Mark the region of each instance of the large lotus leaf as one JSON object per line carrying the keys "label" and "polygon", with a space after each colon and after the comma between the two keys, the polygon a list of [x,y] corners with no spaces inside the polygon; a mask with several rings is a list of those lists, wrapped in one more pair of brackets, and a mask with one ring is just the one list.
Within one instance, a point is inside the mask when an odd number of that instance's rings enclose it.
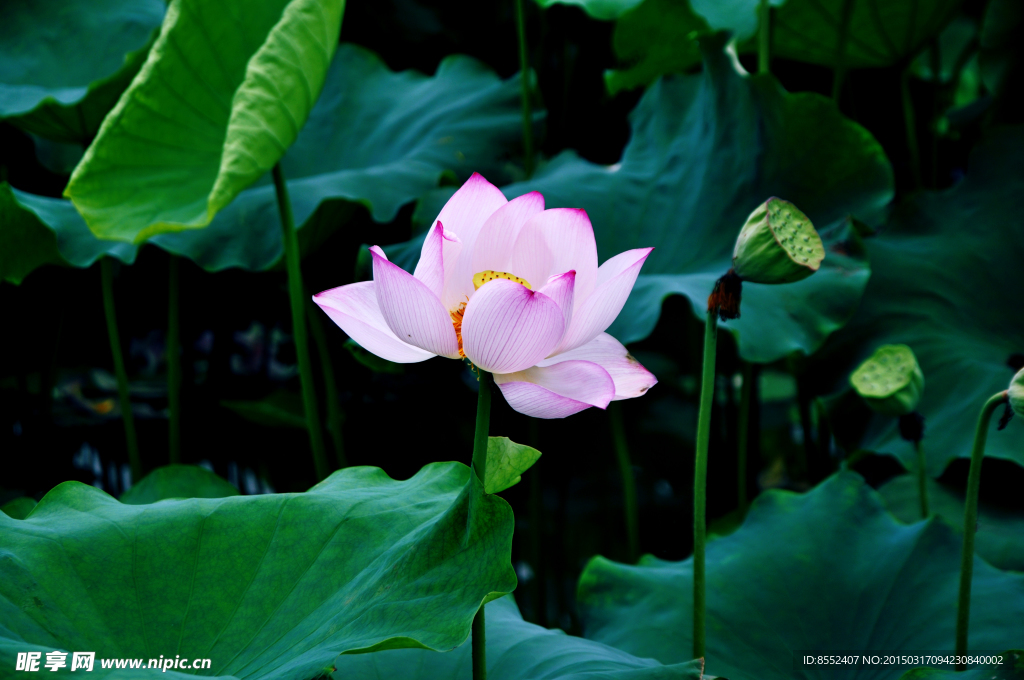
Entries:
{"label": "large lotus leaf", "polygon": [[[500,176],[510,147],[520,142],[521,130],[519,77],[503,81],[481,62],[464,55],[445,58],[432,78],[413,71],[393,72],[373,53],[352,44],[343,44],[336,53],[321,95],[298,139],[281,160],[300,234],[327,231],[343,222],[356,203],[364,205],[378,222],[392,221],[400,207],[436,187],[443,174],[454,171],[462,179],[479,170],[487,176]],[[164,234],[151,240],[163,249],[188,257],[210,271],[235,266],[251,270],[267,269],[280,259],[283,250],[280,221],[273,185],[268,177],[243,192],[204,229]]]}
{"label": "large lotus leaf", "polygon": [[[594,226],[599,254],[603,259],[630,248],[655,246],[622,313],[609,332],[625,343],[646,338],[657,324],[663,299],[672,294],[687,295],[701,319],[715,280],[729,269],[736,236],[751,210],[772,195],[794,202],[820,228],[854,213],[870,219],[892,196],[892,170],[880,146],[865,129],[842,117],[833,101],[814,94],[786,94],[771,76],[742,76],[722,49],[722,34],[701,39],[706,68],[700,75],[662,79],[646,92],[631,117],[633,134],[620,162],[610,166],[593,165],[566,151],[540,170],[532,180],[505,188],[509,197],[539,189],[550,207],[577,207],[586,209]],[[831,241],[821,270],[802,282],[786,285],[744,284],[742,318],[725,326],[738,335],[740,352],[749,361],[770,362],[797,350],[812,352],[853,314],[869,275],[868,265],[844,242]]]}
{"label": "large lotus leaf", "polygon": [[[1024,515],[986,504],[980,503],[975,538],[976,553],[994,566],[1003,569],[1024,572]],[[890,512],[903,522],[912,523],[921,519],[917,481],[915,474],[898,475],[878,489]],[[964,493],[929,479],[927,483],[930,511],[946,521],[958,531],[962,530],[964,518]]]}
{"label": "large lotus leaf", "polygon": [[4,503],[0,508],[0,511],[15,519],[23,519],[33,510],[37,503],[34,498],[28,497],[20,497]]}
{"label": "large lotus leaf", "polygon": [[687,0],[647,0],[623,15],[617,21],[613,35],[613,47],[622,68],[605,72],[605,83],[610,94],[651,84],[661,76],[670,73],[680,73],[700,63],[701,59],[697,36],[710,28],[704,18],[694,12]]}
{"label": "large lotus leaf", "polygon": [[997,666],[979,667],[964,671],[957,671],[953,668],[948,667],[940,668],[914,668],[899,678],[902,680],[1024,680],[1024,651],[1018,649],[999,653],[1002,661]]}
{"label": "large lotus leaf", "polygon": [[[772,20],[772,40],[771,51],[773,55],[833,67],[840,62],[840,46],[844,31],[846,36],[841,61],[845,68],[881,67],[893,65],[914,54],[943,29],[961,4],[961,0],[933,0],[927,3],[915,0],[789,0],[774,12]],[[848,19],[844,22],[844,7],[849,9]]]}
{"label": "large lotus leaf", "polygon": [[99,133],[73,174],[65,191],[97,236],[134,242],[165,232],[206,226],[237,194],[272,168],[295,140],[320,93],[338,41],[344,0],[171,0],[161,32],[142,69],[102,125]]}
{"label": "large lotus leaf", "polygon": [[[969,457],[978,414],[987,397],[1007,388],[1015,370],[1007,362],[1016,354],[1024,353],[1024,317],[1020,313],[1021,272],[1024,255],[1024,168],[1020,162],[1024,149],[1024,128],[1003,128],[980,143],[971,157],[966,178],[948,191],[920,193],[898,206],[881,236],[866,241],[874,272],[861,307],[847,329],[835,337],[838,345],[859,345],[865,355],[881,344],[902,343],[912,347],[927,381],[918,409],[926,418],[924,446],[930,474],[937,477],[956,457]],[[862,448],[895,454],[908,469],[914,469],[914,448],[900,437],[896,419],[875,417],[869,424]],[[1024,463],[1024,419],[1014,418],[1004,431],[997,432],[993,423],[985,455]]]}
{"label": "large lotus leaf", "polygon": [[[743,525],[734,533],[707,544],[707,671],[733,680],[811,678],[897,678],[908,668],[837,666],[795,669],[794,654],[800,651],[826,653],[831,650],[946,653],[953,650],[962,539],[938,518],[906,526],[887,513],[878,495],[856,473],[844,472],[833,476],[806,494],[772,490],[756,498]],[[692,558],[682,562],[666,562],[647,556],[636,566],[618,564],[600,557],[590,561],[580,579],[578,598],[586,637],[640,656],[671,663],[684,660],[692,648]],[[969,644],[970,650],[1006,650],[1024,640],[1024,574],[999,571],[976,556],[973,578]]]}
{"label": "large lotus leaf", "polygon": [[[651,659],[642,659],[605,645],[565,634],[559,630],[551,630],[523,621],[513,598],[506,596],[487,605],[485,610],[488,677],[492,680],[677,680],[701,680],[701,662],[697,660],[688,663],[665,666]],[[414,649],[392,650],[371,654],[341,656],[336,663],[335,680],[462,680],[471,676],[471,649],[468,643],[451,652],[440,654]]]}
{"label": "large lotus leaf", "polygon": [[87,267],[106,254],[129,264],[134,261],[138,247],[121,242],[100,240],[95,237],[71,204],[66,200],[37,196],[14,189],[5,182],[0,182],[0,280],[18,284],[33,270],[45,264],[64,264],[76,267]]}
{"label": "large lotus leaf", "polygon": [[160,25],[165,11],[162,0],[6,0],[0,7],[0,116],[29,131],[58,141],[85,143],[95,135],[103,118],[140,68],[152,36]]}
{"label": "large lotus leaf", "polygon": [[556,4],[575,6],[580,8],[593,18],[606,21],[616,19],[626,12],[640,4],[644,0],[536,0],[537,4],[544,9]]}
{"label": "large lotus leaf", "polygon": [[408,481],[394,481],[378,468],[356,467],[338,471],[306,493],[163,501],[152,505],[123,505],[95,488],[68,481],[47,494],[26,520],[0,519],[0,649],[7,660],[20,650],[97,651],[97,657],[153,658],[159,655],[212,659],[211,675],[296,680],[318,676],[339,653],[409,647],[450,650],[466,641],[475,613],[484,602],[514,589],[517,580],[509,560],[514,519],[510,507],[499,497],[484,495],[479,482],[462,463],[429,464]]}
{"label": "large lotus leaf", "polygon": [[238,489],[214,473],[202,467],[190,465],[169,465],[155,469],[120,496],[120,502],[124,504],[141,505],[154,503],[160,500],[190,498],[219,498],[238,495]]}

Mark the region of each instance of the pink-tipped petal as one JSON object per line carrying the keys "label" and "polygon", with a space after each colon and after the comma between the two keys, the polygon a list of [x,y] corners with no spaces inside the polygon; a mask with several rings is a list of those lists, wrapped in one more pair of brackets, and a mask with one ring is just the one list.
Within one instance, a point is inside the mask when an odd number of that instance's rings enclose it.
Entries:
{"label": "pink-tipped petal", "polygon": [[597,285],[592,294],[579,305],[575,307],[570,325],[554,353],[559,354],[584,345],[608,328],[618,315],[627,300],[642,266],[653,248],[642,248],[623,252],[605,262],[599,269],[597,275]]}
{"label": "pink-tipped petal", "polygon": [[562,311],[565,327],[568,328],[571,320],[574,300],[574,294],[576,273],[573,269],[564,273],[550,277],[544,286],[540,288],[538,292],[554,300]]}
{"label": "pink-tipped petal", "polygon": [[482,227],[473,250],[472,263],[473,274],[487,270],[508,271],[513,247],[523,225],[532,217],[544,211],[544,197],[538,192],[534,191],[518,197],[496,210],[487,220]]}
{"label": "pink-tipped petal", "polygon": [[[598,270],[596,245],[592,227],[584,209],[548,209],[529,219],[522,228],[513,250],[508,271],[533,283],[531,275],[544,280],[547,276],[571,270],[576,270],[575,301],[577,307],[587,299],[595,288]],[[520,273],[528,270],[530,274]]]}
{"label": "pink-tipped petal", "polygon": [[593,406],[604,409],[615,395],[614,381],[604,368],[593,362],[577,360],[569,360],[546,367],[533,367],[513,374],[495,375],[494,378],[510,406],[517,411],[529,416],[541,418],[563,418]]}
{"label": "pink-tipped petal", "polygon": [[460,257],[448,274],[447,289],[441,298],[447,309],[453,310],[457,304],[473,294],[474,289],[472,281],[472,255],[478,235],[485,221],[497,210],[506,204],[507,200],[499,189],[490,183],[478,173],[474,173],[449,200],[442,209],[434,223],[440,221],[448,233],[455,234],[462,243],[462,251],[467,257]]}
{"label": "pink-tipped petal", "polygon": [[452,272],[462,250],[462,244],[456,235],[445,230],[442,222],[438,221],[430,229],[425,237],[418,263],[414,271],[413,276],[423,282],[442,302],[446,279],[450,278]]}
{"label": "pink-tipped petal", "polygon": [[386,360],[399,363],[416,363],[431,358],[434,354],[401,341],[388,326],[379,308],[373,281],[367,281],[334,288],[314,295],[313,299],[343,331],[365,349]]}
{"label": "pink-tipped petal", "polygon": [[370,250],[373,260],[373,276],[376,294],[380,310],[388,326],[400,340],[435,354],[459,359],[458,342],[450,315],[433,292],[421,281],[389,261],[379,247],[373,246]]}
{"label": "pink-tipped petal", "polygon": [[566,361],[581,360],[592,362],[601,365],[609,374],[615,383],[615,400],[634,398],[642,395],[658,382],[657,378],[628,353],[627,349],[617,340],[607,333],[602,333],[585,345],[544,360],[539,363],[540,367],[554,366]]}
{"label": "pink-tipped petal", "polygon": [[463,350],[468,358],[481,369],[494,373],[510,373],[531,367],[550,353],[559,340],[565,328],[562,310],[551,298],[509,280],[499,279],[484,284],[466,306],[462,327]]}

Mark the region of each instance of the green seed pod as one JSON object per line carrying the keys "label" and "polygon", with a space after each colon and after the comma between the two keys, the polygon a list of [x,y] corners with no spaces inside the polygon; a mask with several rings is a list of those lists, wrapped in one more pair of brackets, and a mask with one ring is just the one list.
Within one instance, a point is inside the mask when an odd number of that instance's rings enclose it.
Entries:
{"label": "green seed pod", "polygon": [[1008,389],[1008,396],[1010,405],[1014,412],[1020,417],[1024,417],[1024,369],[1022,369],[1013,378]]}
{"label": "green seed pod", "polygon": [[758,283],[773,284],[789,283],[801,280],[816,272],[825,256],[824,247],[810,220],[792,203],[774,197],[769,199],[750,214],[737,239],[733,257],[733,270],[744,280]]}
{"label": "green seed pod", "polygon": [[850,376],[850,383],[856,391],[866,402],[873,411],[888,416],[902,416],[915,411],[924,387],[924,376],[911,349],[905,345],[886,345],[877,349],[874,354],[859,366]]}

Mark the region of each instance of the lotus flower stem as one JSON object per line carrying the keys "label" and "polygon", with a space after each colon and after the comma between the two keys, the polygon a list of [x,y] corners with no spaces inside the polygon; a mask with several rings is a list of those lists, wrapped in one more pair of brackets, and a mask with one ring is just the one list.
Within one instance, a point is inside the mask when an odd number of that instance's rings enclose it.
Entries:
{"label": "lotus flower stem", "polygon": [[917,440],[914,444],[916,456],[917,476],[919,495],[920,508],[923,519],[927,519],[930,515],[929,501],[928,496],[926,462],[921,440]]}
{"label": "lotus flower stem", "polygon": [[846,64],[846,52],[854,0],[843,0],[840,12],[840,18],[839,31],[836,49],[832,88],[832,99],[838,103],[847,71]]}
{"label": "lotus flower stem", "polygon": [[[535,573],[532,604],[533,604],[535,623],[546,628],[547,603],[546,598],[546,573],[542,545],[544,524],[542,502],[542,490],[540,474],[540,467],[538,462],[530,471],[529,505],[528,509],[529,523],[531,530],[529,537],[530,549],[530,561]],[[534,448],[538,448],[537,424],[539,419],[530,418],[528,444]]]}
{"label": "lotus flower stem", "polygon": [[304,302],[305,293],[301,274],[299,245],[286,184],[280,164],[274,166],[272,173],[281,220],[292,317],[293,333],[303,397],[303,403],[317,478],[322,481],[329,472],[326,457],[309,351]]}
{"label": "lotus flower stem", "polygon": [[[979,415],[971,456],[965,503],[964,526],[956,631],[956,655],[963,655],[967,653],[968,632],[974,553],[974,542],[977,520],[977,510],[982,460],[992,414],[998,406],[1007,402],[1009,394],[1004,390],[990,397],[984,405]],[[964,670],[966,666],[958,665],[956,670]]]}
{"label": "lotus flower stem", "polygon": [[737,443],[737,497],[738,507],[741,513],[745,513],[748,505],[747,490],[747,465],[749,446],[751,412],[756,406],[754,395],[754,388],[759,372],[757,364],[750,362],[743,362],[742,374],[743,378],[740,397]]}
{"label": "lotus flower stem", "polygon": [[[486,478],[486,458],[488,442],[492,376],[489,372],[479,369],[479,387],[472,459],[472,469],[483,485]],[[485,613],[482,605],[475,615],[472,626],[472,680],[486,680],[487,673],[486,660],[486,650]]]}
{"label": "lotus flower stem", "polygon": [[316,346],[325,384],[325,393],[327,405],[327,429],[333,441],[338,470],[349,466],[344,448],[343,429],[343,413],[341,409],[333,365],[330,355],[325,332],[319,316],[320,312],[307,294],[307,303],[310,309],[309,322],[311,332]]}
{"label": "lotus flower stem", "polygon": [[915,113],[909,87],[910,79],[910,68],[908,67],[901,76],[901,94],[909,159],[909,163],[913,181],[913,187],[918,190],[921,186],[920,157],[917,135]]}
{"label": "lotus flower stem", "polygon": [[625,518],[628,544],[628,563],[635,563],[639,555],[638,521],[635,480],[628,447],[628,442],[626,438],[621,405],[614,403],[608,407],[614,445],[622,482]]}
{"label": "lotus flower stem", "polygon": [[711,415],[713,399],[719,308],[713,307],[708,310],[705,328],[701,388],[695,452],[694,487],[693,580],[693,658],[703,658],[705,654],[705,617],[706,611],[705,588],[706,497],[706,484]]}
{"label": "lotus flower stem", "polygon": [[180,450],[181,404],[180,396],[181,384],[180,327],[180,307],[179,258],[172,254],[169,258],[169,266],[168,325],[166,345],[167,363],[167,379],[169,422],[168,438],[169,460],[171,464],[180,464]]}
{"label": "lotus flower stem", "polygon": [[770,73],[770,38],[771,34],[770,15],[770,6],[768,0],[760,0],[759,8],[758,47],[758,74],[765,74]]}
{"label": "lotus flower stem", "polygon": [[532,117],[530,97],[529,61],[528,57],[523,0],[515,0],[515,14],[520,65],[522,118],[523,132],[524,168],[527,178],[531,177],[534,167],[534,155],[532,129]]}
{"label": "lotus flower stem", "polygon": [[101,260],[101,273],[102,291],[106,321],[116,379],[129,459],[133,480],[138,481],[142,476],[141,464],[135,427],[131,406],[128,381],[119,336],[113,292],[113,259],[104,256]]}

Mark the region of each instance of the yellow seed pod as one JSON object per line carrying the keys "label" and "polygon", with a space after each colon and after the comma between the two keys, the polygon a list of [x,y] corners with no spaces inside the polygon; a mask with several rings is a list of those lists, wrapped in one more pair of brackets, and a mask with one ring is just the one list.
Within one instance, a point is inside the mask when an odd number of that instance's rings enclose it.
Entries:
{"label": "yellow seed pod", "polygon": [[916,408],[924,388],[924,376],[911,349],[905,345],[886,345],[877,349],[874,354],[857,368],[850,377],[851,385],[873,410],[881,414],[891,416],[901,416],[913,412]]}
{"label": "yellow seed pod", "polygon": [[1008,396],[1010,405],[1014,412],[1020,417],[1024,417],[1024,368],[1014,376],[1008,389]]}
{"label": "yellow seed pod", "polygon": [[509,273],[490,270],[486,270],[476,273],[473,277],[474,288],[477,290],[487,282],[497,279],[503,279],[515,282],[524,286],[528,289],[532,289],[531,285],[524,279]]}

